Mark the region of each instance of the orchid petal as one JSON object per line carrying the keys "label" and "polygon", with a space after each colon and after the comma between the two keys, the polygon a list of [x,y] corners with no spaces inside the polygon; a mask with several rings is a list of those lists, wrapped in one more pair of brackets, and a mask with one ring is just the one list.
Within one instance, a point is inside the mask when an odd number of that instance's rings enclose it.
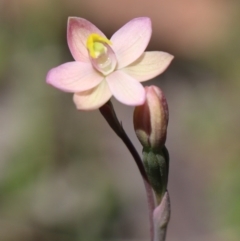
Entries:
{"label": "orchid petal", "polygon": [[76,17],[70,17],[68,20],[67,39],[69,48],[73,57],[76,61],[86,62],[90,62],[89,57],[88,51],[86,46],[87,40],[90,34],[95,33],[99,34],[101,36],[105,37],[105,35],[94,25],[90,22],[85,19]]}
{"label": "orchid petal", "polygon": [[111,91],[115,98],[124,104],[134,106],[140,105],[144,103],[145,99],[145,91],[142,85],[136,80],[131,77],[120,70],[114,72],[107,76],[106,77],[107,82]]}
{"label": "orchid petal", "polygon": [[130,65],[124,68],[123,71],[131,76],[141,82],[151,79],[164,72],[165,70],[169,65],[174,57],[170,54],[169,54],[165,52],[156,51],[152,52],[144,52],[140,58],[139,58],[134,62]]}
{"label": "orchid petal", "polygon": [[50,70],[47,75],[46,79],[47,83],[52,85],[57,88],[63,91],[70,92],[79,92],[83,91],[88,90],[96,86],[102,81],[104,77],[98,72],[94,69],[90,63],[72,62],[68,62]]}
{"label": "orchid petal", "polygon": [[149,42],[151,35],[152,31],[151,24],[151,20],[145,16],[140,18],[136,18],[132,20],[126,24],[116,32],[114,34],[110,39],[112,43],[112,47],[117,57],[118,61],[118,70],[130,64],[140,57],[146,48]]}
{"label": "orchid petal", "polygon": [[73,97],[74,102],[78,110],[92,110],[97,109],[103,105],[111,98],[112,94],[110,90],[106,81],[104,79],[99,85],[94,88],[93,89],[78,93],[75,93]]}

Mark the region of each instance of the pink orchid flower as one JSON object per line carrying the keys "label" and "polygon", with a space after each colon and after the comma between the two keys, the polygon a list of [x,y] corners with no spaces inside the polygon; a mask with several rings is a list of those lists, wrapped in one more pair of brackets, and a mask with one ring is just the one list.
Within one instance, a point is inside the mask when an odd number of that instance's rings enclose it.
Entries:
{"label": "pink orchid flower", "polygon": [[68,46],[75,61],[66,63],[50,70],[47,75],[46,82],[63,91],[74,93],[74,101],[78,109],[85,110],[90,110],[97,109],[106,103],[113,95],[116,99],[124,104],[134,106],[143,104],[145,100],[145,90],[140,82],[146,81],[162,73],[168,66],[173,58],[173,56],[167,53],[158,51],[148,52],[144,52],[150,40],[152,31],[150,18],[145,17],[135,18],[126,24],[116,32],[113,35],[109,40],[95,25],[83,18],[71,17],[68,20],[67,36]]}

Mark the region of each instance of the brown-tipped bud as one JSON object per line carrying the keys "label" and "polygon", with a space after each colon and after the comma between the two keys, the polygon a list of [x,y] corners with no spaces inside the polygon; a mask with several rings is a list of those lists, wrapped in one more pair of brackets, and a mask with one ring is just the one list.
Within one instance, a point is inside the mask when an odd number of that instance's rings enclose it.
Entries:
{"label": "brown-tipped bud", "polygon": [[166,99],[161,89],[156,86],[149,86],[145,87],[146,95],[146,100],[144,104],[135,108],[134,115],[134,128],[137,136],[143,147],[152,149],[153,150],[160,150],[164,145],[166,140],[168,120],[169,115],[168,114],[168,108]]}

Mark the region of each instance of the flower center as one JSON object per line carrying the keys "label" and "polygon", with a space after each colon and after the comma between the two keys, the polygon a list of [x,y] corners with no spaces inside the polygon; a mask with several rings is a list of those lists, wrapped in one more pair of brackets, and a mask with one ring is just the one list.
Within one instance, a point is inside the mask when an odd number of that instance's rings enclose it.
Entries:
{"label": "flower center", "polygon": [[102,54],[106,54],[107,50],[107,49],[104,45],[104,43],[111,45],[111,41],[104,37],[102,37],[99,35],[94,33],[90,35],[87,40],[87,47],[89,51],[91,57],[93,58],[97,58]]}
{"label": "flower center", "polygon": [[95,33],[91,33],[93,34],[90,34],[87,40],[86,46],[89,52],[91,62],[96,69],[105,75],[109,74],[110,73],[115,69],[117,61],[116,58],[115,54],[110,46],[112,44],[110,40]]}

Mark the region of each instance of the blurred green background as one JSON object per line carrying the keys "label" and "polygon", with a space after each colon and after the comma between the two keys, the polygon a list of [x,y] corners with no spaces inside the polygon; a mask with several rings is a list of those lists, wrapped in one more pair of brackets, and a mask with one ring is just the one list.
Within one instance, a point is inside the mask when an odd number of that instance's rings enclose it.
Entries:
{"label": "blurred green background", "polygon": [[[149,240],[149,227],[146,200],[143,183],[134,162],[124,146],[105,122],[98,111],[88,112],[77,112],[72,101],[72,95],[54,89],[45,83],[45,77],[48,70],[62,63],[72,60],[66,41],[66,25],[68,16],[77,16],[86,18],[96,25],[110,37],[115,31],[132,18],[140,16],[150,16],[153,24],[153,35],[148,49],[165,51],[175,55],[174,61],[164,74],[146,84],[155,84],[163,89],[168,100],[170,112],[170,120],[167,144],[171,156],[169,188],[172,204],[172,213],[167,240],[176,241],[238,241],[240,237],[240,110],[239,80],[240,70],[240,2],[232,0],[204,0],[200,1],[184,0],[155,1],[127,0],[0,0],[0,191],[0,241],[145,241]],[[141,148],[133,132],[132,117],[133,108],[122,105],[113,100],[119,118],[140,152]]]}

